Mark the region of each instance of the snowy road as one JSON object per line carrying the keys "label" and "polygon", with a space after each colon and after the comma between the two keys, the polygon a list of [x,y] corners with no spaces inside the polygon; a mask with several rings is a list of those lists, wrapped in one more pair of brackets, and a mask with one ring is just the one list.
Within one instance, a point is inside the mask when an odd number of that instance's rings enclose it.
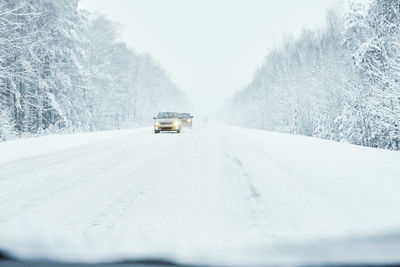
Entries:
{"label": "snowy road", "polygon": [[193,257],[193,251],[203,252],[212,258],[209,251],[238,251],[242,249],[283,244],[287,242],[305,242],[323,239],[334,239],[377,234],[400,230],[400,153],[372,149],[308,138],[211,124],[179,134],[153,134],[151,128],[114,132],[37,138],[0,144],[0,246],[16,250],[23,256],[33,249],[46,248],[51,256],[68,257],[68,249],[77,249],[79,243],[83,246],[97,246],[104,250],[140,254],[164,253],[185,258]]}

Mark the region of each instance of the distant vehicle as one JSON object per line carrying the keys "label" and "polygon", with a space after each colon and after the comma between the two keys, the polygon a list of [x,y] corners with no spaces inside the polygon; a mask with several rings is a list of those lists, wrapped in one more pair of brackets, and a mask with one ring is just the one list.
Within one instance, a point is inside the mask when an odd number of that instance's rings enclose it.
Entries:
{"label": "distant vehicle", "polygon": [[190,115],[190,113],[179,113],[178,115],[181,120],[183,126],[187,126],[191,128],[192,128],[192,122],[193,116]]}
{"label": "distant vehicle", "polygon": [[159,112],[157,116],[157,117],[152,118],[156,121],[154,121],[154,133],[157,134],[161,132],[162,131],[167,131],[169,132],[174,131],[178,133],[180,133],[182,129],[182,124],[177,112]]}

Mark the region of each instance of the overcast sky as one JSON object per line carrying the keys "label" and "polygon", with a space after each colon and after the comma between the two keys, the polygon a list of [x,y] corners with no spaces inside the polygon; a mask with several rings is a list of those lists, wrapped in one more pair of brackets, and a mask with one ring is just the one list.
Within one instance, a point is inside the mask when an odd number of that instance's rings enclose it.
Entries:
{"label": "overcast sky", "polygon": [[186,92],[194,104],[197,111],[213,111],[222,105],[225,99],[249,83],[257,66],[261,64],[269,49],[276,47],[288,36],[298,36],[302,29],[319,27],[324,24],[327,10],[331,7],[338,7],[342,0],[82,0],[81,6],[93,12],[105,14],[111,19],[121,24],[121,39],[140,52],[149,52],[166,70],[172,80]]}

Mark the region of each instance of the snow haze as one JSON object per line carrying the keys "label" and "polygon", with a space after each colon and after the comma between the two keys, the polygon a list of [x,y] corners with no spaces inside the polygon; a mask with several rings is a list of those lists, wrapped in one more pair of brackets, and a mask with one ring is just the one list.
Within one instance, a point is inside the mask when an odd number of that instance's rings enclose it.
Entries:
{"label": "snow haze", "polygon": [[386,266],[400,263],[400,78],[400,0],[375,0],[363,5],[356,0],[297,1],[225,0],[113,0],[3,0],[0,6],[0,265],[14,260],[35,261],[86,263],[143,261],[212,266],[362,266],[367,265]]}
{"label": "snow haze", "polygon": [[257,66],[261,64],[268,50],[277,46],[286,38],[290,36],[298,36],[304,28],[316,28],[324,24],[327,10],[340,4],[342,0],[284,0],[278,1],[266,0],[221,0],[217,1],[211,0],[191,1],[183,0],[81,0],[81,7],[93,12],[104,14],[109,18],[120,23],[122,27],[121,38],[140,52],[149,52],[167,70],[171,79],[181,87],[188,95],[194,104],[197,112],[212,112],[221,107],[221,103],[235,91],[241,89],[249,83]]}

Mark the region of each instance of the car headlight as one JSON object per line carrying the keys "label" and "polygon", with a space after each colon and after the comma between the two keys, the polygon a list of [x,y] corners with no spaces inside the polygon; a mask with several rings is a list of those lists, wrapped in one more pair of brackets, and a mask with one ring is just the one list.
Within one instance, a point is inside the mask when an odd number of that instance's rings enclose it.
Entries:
{"label": "car headlight", "polygon": [[155,126],[159,126],[160,125],[159,121],[155,121]]}
{"label": "car headlight", "polygon": [[178,127],[180,123],[179,120],[175,120],[173,123],[174,126],[177,127]]}
{"label": "car headlight", "polygon": [[190,123],[191,121],[191,119],[189,119],[186,121]]}

